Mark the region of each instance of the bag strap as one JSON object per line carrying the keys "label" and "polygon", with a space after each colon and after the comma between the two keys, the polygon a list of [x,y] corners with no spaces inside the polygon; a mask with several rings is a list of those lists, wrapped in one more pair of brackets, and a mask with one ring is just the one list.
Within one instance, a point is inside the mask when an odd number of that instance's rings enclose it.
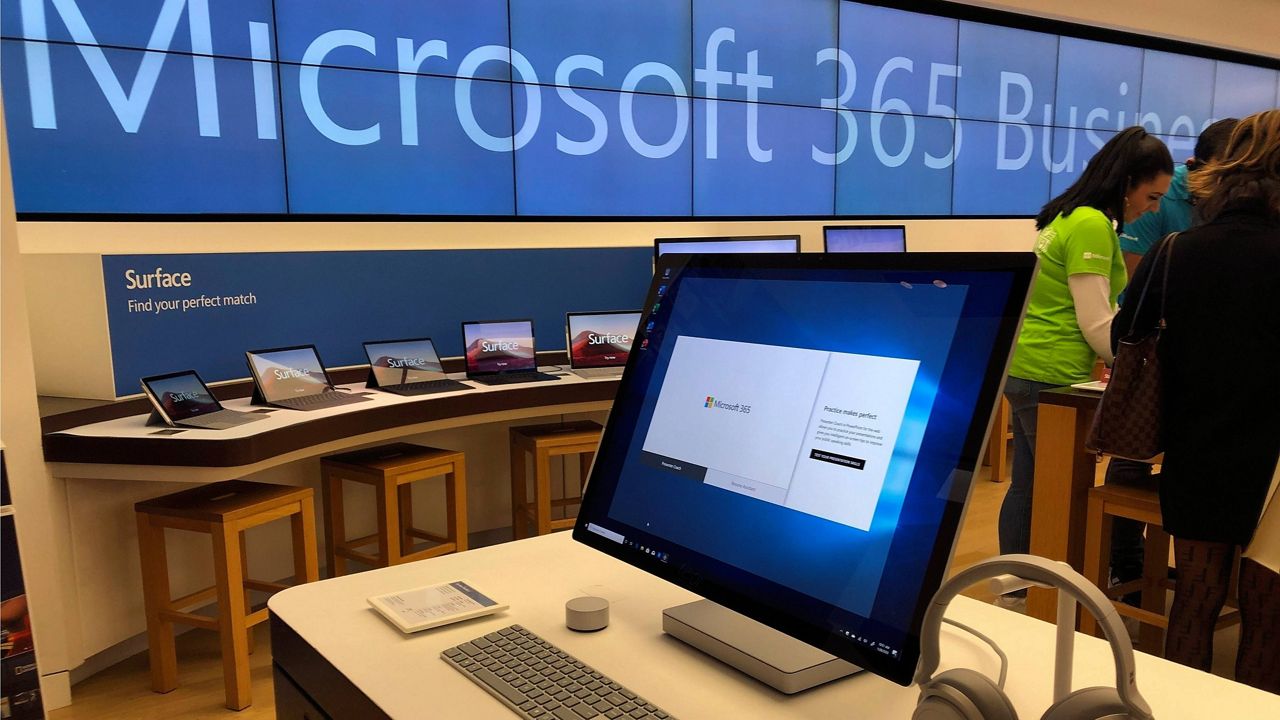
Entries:
{"label": "bag strap", "polygon": [[[1139,316],[1143,305],[1151,286],[1154,273],[1150,273],[1144,283],[1136,305],[1126,337],[1132,337],[1135,333]],[[1178,233],[1171,233],[1165,237],[1157,248],[1155,253],[1157,260],[1161,254],[1170,253],[1173,240]],[[1164,290],[1167,285],[1169,258],[1166,256],[1162,289],[1160,321],[1159,327],[1164,328]]]}
{"label": "bag strap", "polygon": [[1157,327],[1159,331],[1167,328],[1165,310],[1166,306],[1168,281],[1172,259],[1172,253],[1174,242],[1178,233],[1170,233],[1165,242],[1164,265],[1162,279],[1160,306],[1160,314]]}

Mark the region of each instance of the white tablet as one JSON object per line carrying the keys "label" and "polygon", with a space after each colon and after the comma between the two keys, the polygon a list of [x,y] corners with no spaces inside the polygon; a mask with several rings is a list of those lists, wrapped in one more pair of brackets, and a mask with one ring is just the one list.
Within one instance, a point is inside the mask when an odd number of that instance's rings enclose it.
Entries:
{"label": "white tablet", "polygon": [[509,605],[495,601],[477,590],[471,585],[463,581],[453,582],[418,588],[368,598],[368,603],[406,634],[495,613],[508,609]]}

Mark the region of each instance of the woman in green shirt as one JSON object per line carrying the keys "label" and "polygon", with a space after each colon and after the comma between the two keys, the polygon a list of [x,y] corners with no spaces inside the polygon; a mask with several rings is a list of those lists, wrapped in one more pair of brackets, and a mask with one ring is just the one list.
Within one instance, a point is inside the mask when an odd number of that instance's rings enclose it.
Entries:
{"label": "woman in green shirt", "polygon": [[1040,262],[1006,384],[1005,395],[1011,404],[1014,435],[1012,480],[998,518],[1001,553],[1027,553],[1029,545],[1038,395],[1041,390],[1090,380],[1096,356],[1111,362],[1110,325],[1116,310],[1116,300],[1128,280],[1116,229],[1159,206],[1160,198],[1168,191],[1173,171],[1173,161],[1165,144],[1139,126],[1122,131],[1099,149],[1074,184],[1043,207],[1035,221],[1039,234],[1034,248]]}

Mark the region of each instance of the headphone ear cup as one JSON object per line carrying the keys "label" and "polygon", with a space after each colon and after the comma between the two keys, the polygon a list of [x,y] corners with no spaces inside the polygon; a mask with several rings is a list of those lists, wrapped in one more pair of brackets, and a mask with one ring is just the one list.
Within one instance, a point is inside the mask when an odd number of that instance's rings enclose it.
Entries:
{"label": "headphone ear cup", "polygon": [[1016,711],[1001,689],[985,675],[967,668],[957,668],[941,673],[923,687],[913,720],[1017,720]]}
{"label": "headphone ear cup", "polygon": [[1131,717],[1128,706],[1122,701],[1117,690],[1111,687],[1099,686],[1077,690],[1050,707],[1043,716],[1041,720],[1093,720],[1126,719]]}

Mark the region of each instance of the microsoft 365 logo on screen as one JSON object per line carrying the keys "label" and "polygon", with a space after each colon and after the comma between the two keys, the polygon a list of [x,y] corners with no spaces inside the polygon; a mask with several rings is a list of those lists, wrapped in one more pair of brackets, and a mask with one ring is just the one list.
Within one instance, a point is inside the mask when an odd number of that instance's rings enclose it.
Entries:
{"label": "microsoft 365 logo on screen", "polygon": [[704,402],[704,408],[717,409],[746,414],[751,413],[751,406],[743,403],[728,403],[717,399],[713,396],[708,395]]}

